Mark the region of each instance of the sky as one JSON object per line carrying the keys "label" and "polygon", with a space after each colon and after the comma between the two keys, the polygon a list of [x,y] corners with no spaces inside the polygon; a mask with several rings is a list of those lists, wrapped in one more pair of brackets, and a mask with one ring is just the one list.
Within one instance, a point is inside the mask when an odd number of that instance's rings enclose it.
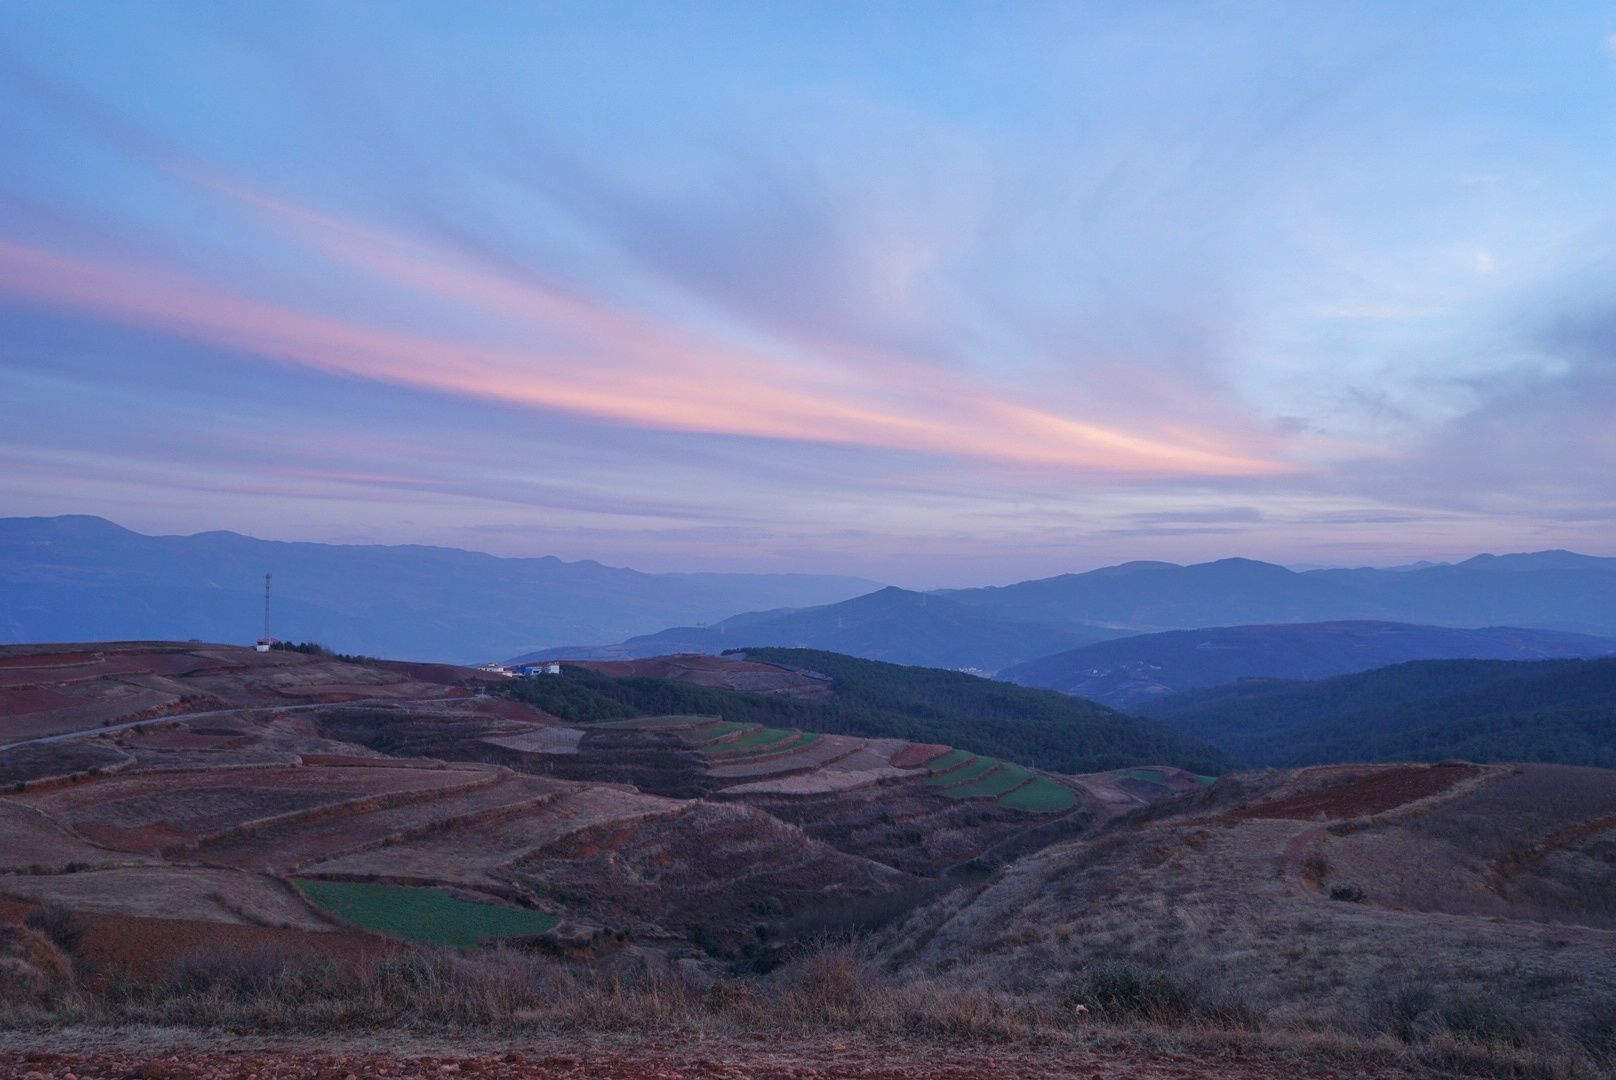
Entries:
{"label": "sky", "polygon": [[768,3],[0,2],[0,515],[98,514],[148,534],[227,529],[275,539],[433,544],[667,569],[851,573],[911,587],[1008,582],[1136,559],[1260,558],[1293,565],[1369,565],[1558,547],[1616,556],[1616,3],[1101,3]]}

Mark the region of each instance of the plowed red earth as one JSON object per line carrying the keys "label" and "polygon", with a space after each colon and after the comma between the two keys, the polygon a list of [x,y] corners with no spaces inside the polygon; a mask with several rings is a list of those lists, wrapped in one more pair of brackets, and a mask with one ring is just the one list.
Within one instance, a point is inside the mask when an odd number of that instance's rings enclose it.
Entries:
{"label": "plowed red earth", "polygon": [[1298,820],[1343,819],[1382,812],[1410,802],[1444,792],[1454,785],[1479,774],[1482,769],[1473,765],[1437,765],[1382,769],[1327,789],[1264,802],[1218,816],[1214,821],[1235,821],[1251,819],[1291,819]]}
{"label": "plowed red earth", "polygon": [[[289,928],[79,912],[76,917],[86,926],[78,953],[90,963],[91,969],[109,972],[121,971],[143,976],[156,975],[191,950],[218,947],[236,953],[263,948],[293,955],[327,956],[339,961],[357,961],[397,950],[400,946],[379,937],[343,931],[321,932]],[[20,923],[37,905],[0,899],[0,921]]]}
{"label": "plowed red earth", "polygon": [[938,744],[929,744],[909,743],[902,747],[892,757],[889,763],[898,768],[917,768],[948,752],[952,748]]}
{"label": "plowed red earth", "polygon": [[1191,1080],[1211,1076],[1235,1080],[1346,1080],[1352,1076],[1386,1080],[1416,1076],[1407,1070],[1363,1064],[1316,1064],[1278,1052],[1220,1048],[1210,1054],[1132,1052],[1098,1047],[1058,1048],[957,1047],[946,1044],[853,1042],[828,1036],[821,1039],[754,1042],[648,1040],[644,1043],[601,1046],[560,1039],[474,1054],[443,1046],[381,1050],[375,1046],[314,1050],[315,1040],[273,1043],[260,1039],[229,1040],[226,1046],[96,1047],[0,1051],[0,1077],[33,1080],[137,1080],[264,1080],[428,1077],[535,1078],[622,1080],[694,1080],[698,1078],[812,1080],[846,1077],[886,1080],[986,1080],[1034,1076],[1152,1080]]}

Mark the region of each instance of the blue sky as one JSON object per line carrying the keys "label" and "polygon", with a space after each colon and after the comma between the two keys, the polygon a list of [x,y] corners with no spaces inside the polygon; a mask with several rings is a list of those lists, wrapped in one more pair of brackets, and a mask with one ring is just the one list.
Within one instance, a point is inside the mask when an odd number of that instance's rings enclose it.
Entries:
{"label": "blue sky", "polygon": [[1292,563],[1374,563],[1559,546],[1616,555],[1616,7],[1590,4],[161,4],[0,5],[0,514],[97,513],[150,533],[225,528],[285,539],[434,543],[670,569],[841,570],[913,586],[1007,581],[1142,557],[1187,561],[1238,554]]}

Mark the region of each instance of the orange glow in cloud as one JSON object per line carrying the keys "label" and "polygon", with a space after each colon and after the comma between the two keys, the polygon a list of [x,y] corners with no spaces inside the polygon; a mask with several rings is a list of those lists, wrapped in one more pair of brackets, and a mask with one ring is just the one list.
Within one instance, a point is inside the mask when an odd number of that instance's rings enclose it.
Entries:
{"label": "orange glow in cloud", "polygon": [[[438,299],[494,313],[565,344],[529,349],[395,331],[235,296],[183,276],[99,264],[0,240],[0,289],[63,308],[344,375],[570,413],[637,427],[872,447],[959,456],[990,462],[1063,468],[1104,476],[1238,476],[1292,472],[1291,466],[1196,435],[1169,441],[1090,424],[1001,399],[983,385],[906,362],[855,369],[738,350],[700,339],[683,329],[456,263],[437,251],[267,200],[255,200],[278,214],[298,218],[319,247],[367,271]],[[907,366],[917,378],[892,377]]]}

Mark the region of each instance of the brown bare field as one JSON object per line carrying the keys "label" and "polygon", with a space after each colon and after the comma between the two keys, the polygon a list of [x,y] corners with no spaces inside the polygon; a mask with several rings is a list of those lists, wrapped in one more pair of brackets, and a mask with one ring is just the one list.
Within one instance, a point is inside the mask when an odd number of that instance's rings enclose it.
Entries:
{"label": "brown bare field", "polygon": [[28,792],[13,796],[21,804],[34,807],[92,841],[120,850],[153,852],[170,847],[191,846],[224,833],[294,816],[328,811],[344,804],[374,803],[494,782],[495,774],[485,769],[458,767],[433,770],[354,767],[272,767],[220,768],[181,772],[148,772],[111,776],[40,793]]}
{"label": "brown bare field", "polygon": [[1450,800],[1421,815],[1387,821],[1367,821],[1344,833],[1320,837],[1317,853],[1328,871],[1328,884],[1362,887],[1373,902],[1417,910],[1550,921],[1569,921],[1616,930],[1616,806],[1616,788],[1608,771],[1570,766],[1524,765],[1501,771],[1499,778],[1461,799]]}
{"label": "brown bare field", "polygon": [[[609,824],[629,829],[643,828],[648,819],[677,812],[680,802],[609,787],[568,787],[549,800],[522,813],[481,825],[468,833],[449,831],[420,836],[407,843],[378,847],[309,864],[302,869],[310,876],[373,878],[416,883],[441,882],[507,891],[511,888],[511,868],[532,853],[575,832]],[[693,853],[686,853],[686,860],[699,857]]]}
{"label": "brown bare field", "polygon": [[[397,952],[400,946],[381,937],[328,927],[316,930],[251,925],[246,923],[83,912],[75,913],[85,932],[76,954],[83,959],[91,985],[116,972],[148,977],[160,975],[189,954],[222,947],[245,955],[258,950],[275,950],[289,957],[332,958],[353,963]],[[21,922],[35,906],[0,898],[0,921]]]}
{"label": "brown bare field", "polygon": [[[115,851],[91,843],[76,835],[40,811],[7,799],[0,799],[0,873],[60,871],[70,865],[89,867],[113,865],[140,865],[158,862],[150,857]],[[0,890],[5,889],[5,880],[0,878]]]}
{"label": "brown bare field", "polygon": [[1322,788],[1262,801],[1224,815],[1224,820],[1238,820],[1244,818],[1281,818],[1299,820],[1336,820],[1381,813],[1403,805],[1442,794],[1462,782],[1482,775],[1482,767],[1457,763],[1453,765],[1366,766],[1350,768],[1334,767],[1298,771],[1295,783],[1303,785],[1316,780],[1327,781]]}
{"label": "brown bare field", "polygon": [[788,796],[810,796],[849,792],[885,783],[910,779],[903,770],[886,768],[863,770],[821,770],[809,773],[792,773],[733,785],[721,790],[720,795],[731,798],[777,795]]}
{"label": "brown bare field", "polygon": [[13,875],[0,880],[0,895],[40,905],[56,905],[76,911],[163,918],[182,911],[189,920],[314,930],[330,929],[329,921],[321,918],[285,883],[269,876],[242,871],[191,866],[148,866],[91,868],[77,872],[46,875]]}
{"label": "brown bare field", "polygon": [[950,747],[938,744],[908,743],[891,757],[891,763],[895,768],[919,768],[949,751]]}
{"label": "brown bare field", "polygon": [[688,933],[700,931],[734,940],[750,934],[759,906],[772,898],[784,915],[796,915],[846,900],[898,892],[914,885],[911,877],[884,864],[842,852],[749,806],[696,802],[683,805],[651,824],[612,822],[576,830],[526,854],[512,869],[521,882],[544,893],[572,897],[571,908],[609,925],[649,931],[644,912],[657,911],[656,923]]}
{"label": "brown bare field", "polygon": [[19,786],[36,787],[68,777],[76,778],[85,777],[93,770],[102,772],[120,769],[132,763],[133,755],[119,747],[97,740],[87,741],[28,744],[0,751],[0,784],[15,789]]}
{"label": "brown bare field", "polygon": [[316,862],[383,847],[394,847],[441,833],[454,833],[453,843],[475,846],[478,834],[502,820],[533,811],[572,789],[566,784],[535,777],[505,775],[496,783],[461,789],[432,791],[431,796],[394,806],[351,808],[353,812],[294,820],[244,833],[232,833],[198,846],[196,857],[207,862],[246,868],[263,868],[287,874]]}
{"label": "brown bare field", "polygon": [[514,735],[490,737],[486,741],[492,744],[525,753],[548,754],[576,754],[586,731],[580,727],[550,727]]}

